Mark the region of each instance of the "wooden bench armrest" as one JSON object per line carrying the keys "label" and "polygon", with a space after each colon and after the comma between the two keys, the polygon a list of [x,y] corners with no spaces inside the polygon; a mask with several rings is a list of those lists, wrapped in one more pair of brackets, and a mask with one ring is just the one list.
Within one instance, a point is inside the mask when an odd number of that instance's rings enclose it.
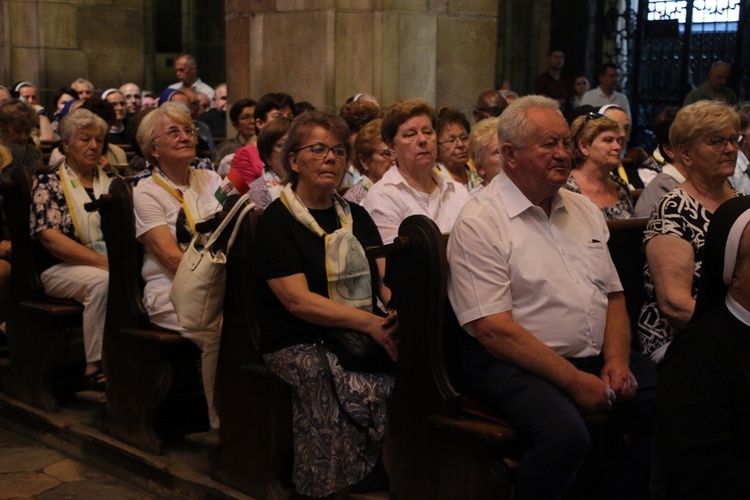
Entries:
{"label": "wooden bench armrest", "polygon": [[81,314],[83,310],[83,306],[76,302],[70,300],[58,299],[53,299],[38,300],[31,300],[23,301],[19,304],[23,307],[31,310],[35,313],[57,316],[68,315]]}
{"label": "wooden bench armrest", "polygon": [[368,247],[365,251],[367,257],[373,259],[386,257],[399,252],[409,245],[409,237],[396,237],[392,243],[380,246]]}
{"label": "wooden bench armrest", "polygon": [[454,432],[468,438],[472,438],[490,442],[494,444],[509,444],[518,441],[519,437],[518,432],[512,427],[498,424],[486,421],[462,417],[454,417],[442,415],[433,415],[426,418],[428,423],[437,429]]}
{"label": "wooden bench armrest", "polygon": [[172,331],[153,328],[125,328],[120,332],[123,334],[138,338],[155,344],[164,345],[176,344],[188,341],[177,333]]}

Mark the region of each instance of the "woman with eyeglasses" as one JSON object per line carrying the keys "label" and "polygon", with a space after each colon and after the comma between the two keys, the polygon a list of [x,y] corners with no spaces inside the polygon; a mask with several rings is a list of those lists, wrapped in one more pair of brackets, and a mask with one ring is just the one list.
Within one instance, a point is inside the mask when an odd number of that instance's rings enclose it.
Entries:
{"label": "woman with eyeglasses", "polygon": [[367,123],[359,132],[354,142],[354,150],[352,156],[352,163],[357,170],[364,173],[363,178],[343,195],[345,199],[353,203],[361,204],[372,186],[380,180],[384,174],[392,165],[394,161],[393,153],[383,142],[381,130],[382,119],[376,119]]}
{"label": "woman with eyeglasses", "polygon": [[469,135],[471,128],[468,120],[462,112],[448,107],[443,107],[437,113],[437,125],[438,161],[436,168],[441,175],[462,184],[470,191],[480,185],[482,181],[474,165],[469,163]]}
{"label": "woman with eyeglasses", "polygon": [[56,298],[73,299],[83,304],[83,339],[86,362],[84,374],[84,388],[90,390],[104,390],[106,381],[101,362],[103,333],[109,282],[107,251],[100,225],[101,220],[98,212],[86,212],[84,205],[108,192],[111,179],[100,165],[104,140],[109,128],[104,120],[88,110],[78,109],[66,117],[59,127],[66,159],[60,166],[38,176],[32,188],[31,234],[45,250],[39,258],[40,278],[46,294]]}
{"label": "woman with eyeglasses", "polygon": [[468,192],[463,185],[438,173],[435,168],[438,148],[435,128],[437,119],[434,109],[424,99],[406,99],[396,103],[386,112],[381,127],[383,140],[390,150],[394,152],[396,162],[370,190],[363,204],[376,224],[385,243],[391,243],[397,235],[399,226],[406,217],[415,214],[422,214],[434,220],[442,232],[450,232],[458,213],[469,198]]}
{"label": "woman with eyeglasses", "polygon": [[255,209],[263,210],[279,197],[283,186],[283,182],[286,177],[282,163],[282,150],[292,123],[292,119],[287,117],[281,117],[268,123],[261,131],[257,139],[257,146],[259,155],[264,164],[262,175],[249,185],[248,194],[251,201],[255,203]]}
{"label": "woman with eyeglasses", "polygon": [[734,172],[738,151],[740,121],[737,112],[725,104],[714,101],[700,101],[683,108],[678,112],[670,129],[669,140],[674,152],[687,172],[686,180],[659,200],[654,208],[644,236],[644,247],[647,259],[644,269],[644,288],[646,299],[638,321],[638,331],[642,351],[656,362],[660,361],[673,338],[686,326],[694,311],[702,265],[705,235],[714,211],[724,202],[739,195],[725,183]]}
{"label": "woman with eyeglasses", "polygon": [[571,134],[573,138],[570,146],[573,168],[565,189],[585,195],[602,211],[607,220],[627,219],[632,217],[634,206],[628,186],[622,179],[612,173],[620,165],[620,157],[626,136],[622,127],[618,122],[598,113],[590,113],[575,119],[571,125]]}
{"label": "woman with eyeglasses", "polygon": [[294,457],[293,480],[298,493],[306,496],[343,498],[349,486],[358,482],[370,473],[378,460],[385,432],[386,410],[394,380],[386,373],[368,373],[344,369],[335,354],[315,344],[322,331],[344,329],[371,336],[394,361],[397,356],[397,323],[395,314],[386,315],[377,309],[377,297],[387,304],[391,293],[381,285],[385,259],[367,259],[363,248],[382,244],[377,229],[364,209],[343,199],[336,191],[347,167],[349,130],[345,121],[338,116],[311,110],[298,116],[294,121],[283,150],[283,163],[288,179],[278,199],[269,205],[258,222],[252,260],[257,268],[259,290],[256,296],[261,335],[260,346],[266,365],[293,388]]}
{"label": "woman with eyeglasses", "polygon": [[142,276],[145,283],[143,301],[151,322],[158,326],[176,331],[196,344],[202,351],[202,373],[211,429],[218,430],[220,423],[213,401],[215,375],[221,331],[193,331],[180,326],[169,296],[175,274],[195,231],[195,224],[209,217],[222,208],[215,194],[221,183],[221,177],[211,170],[191,168],[191,161],[195,158],[196,134],[192,119],[181,104],[168,102],[148,113],[141,122],[137,132],[138,143],[150,166],[143,176],[137,179],[133,192],[137,239],[144,245]]}

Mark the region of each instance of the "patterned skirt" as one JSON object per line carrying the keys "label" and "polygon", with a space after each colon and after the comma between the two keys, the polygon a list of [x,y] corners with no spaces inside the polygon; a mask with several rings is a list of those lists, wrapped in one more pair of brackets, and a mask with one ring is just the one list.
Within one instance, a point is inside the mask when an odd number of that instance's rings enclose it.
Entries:
{"label": "patterned skirt", "polygon": [[393,378],[388,374],[374,373],[350,372],[341,367],[335,355],[326,351],[340,401],[354,420],[360,425],[368,428],[367,434],[353,425],[341,411],[325,380],[325,375],[315,346],[311,344],[299,344],[264,355],[264,360],[270,370],[294,388],[293,405],[294,454],[293,481],[298,493],[313,497],[325,497],[345,487],[359,482],[369,474],[378,460],[386,429],[387,408],[393,389]]}

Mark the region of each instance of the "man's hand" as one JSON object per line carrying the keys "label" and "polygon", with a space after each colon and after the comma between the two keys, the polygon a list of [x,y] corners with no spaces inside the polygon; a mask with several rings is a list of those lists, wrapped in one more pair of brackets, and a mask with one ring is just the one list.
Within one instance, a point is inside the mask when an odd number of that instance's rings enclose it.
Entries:
{"label": "man's hand", "polygon": [[582,371],[578,371],[572,387],[568,392],[580,409],[585,413],[601,413],[610,411],[615,398],[615,393],[606,385],[604,381],[594,375]]}
{"label": "man's hand", "polygon": [[614,393],[617,399],[625,401],[632,399],[636,394],[638,386],[637,382],[634,376],[630,371],[628,366],[623,362],[619,360],[609,360],[603,367],[600,375],[602,380]]}

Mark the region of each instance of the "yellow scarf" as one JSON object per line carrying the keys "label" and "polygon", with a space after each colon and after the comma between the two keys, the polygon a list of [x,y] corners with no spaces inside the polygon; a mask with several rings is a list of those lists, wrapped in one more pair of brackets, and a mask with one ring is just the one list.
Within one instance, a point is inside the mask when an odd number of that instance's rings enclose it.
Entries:
{"label": "yellow scarf", "polygon": [[[83,206],[92,200],[74,172],[65,161],[59,168],[59,176],[67,207],[70,213],[76,235],[83,245],[102,255],[107,255],[107,250],[103,238],[103,234],[101,230],[101,217],[98,211],[88,213]],[[101,195],[108,192],[111,181],[110,177],[98,166],[93,181],[94,196],[97,200]]]}
{"label": "yellow scarf", "polygon": [[347,202],[336,193],[331,194],[341,228],[328,235],[320,226],[294,192],[289,183],[281,190],[280,199],[296,220],[316,235],[324,239],[329,298],[339,303],[355,308],[372,312],[372,292],[369,262],[366,257],[364,249],[352,232],[353,222],[350,208]]}

